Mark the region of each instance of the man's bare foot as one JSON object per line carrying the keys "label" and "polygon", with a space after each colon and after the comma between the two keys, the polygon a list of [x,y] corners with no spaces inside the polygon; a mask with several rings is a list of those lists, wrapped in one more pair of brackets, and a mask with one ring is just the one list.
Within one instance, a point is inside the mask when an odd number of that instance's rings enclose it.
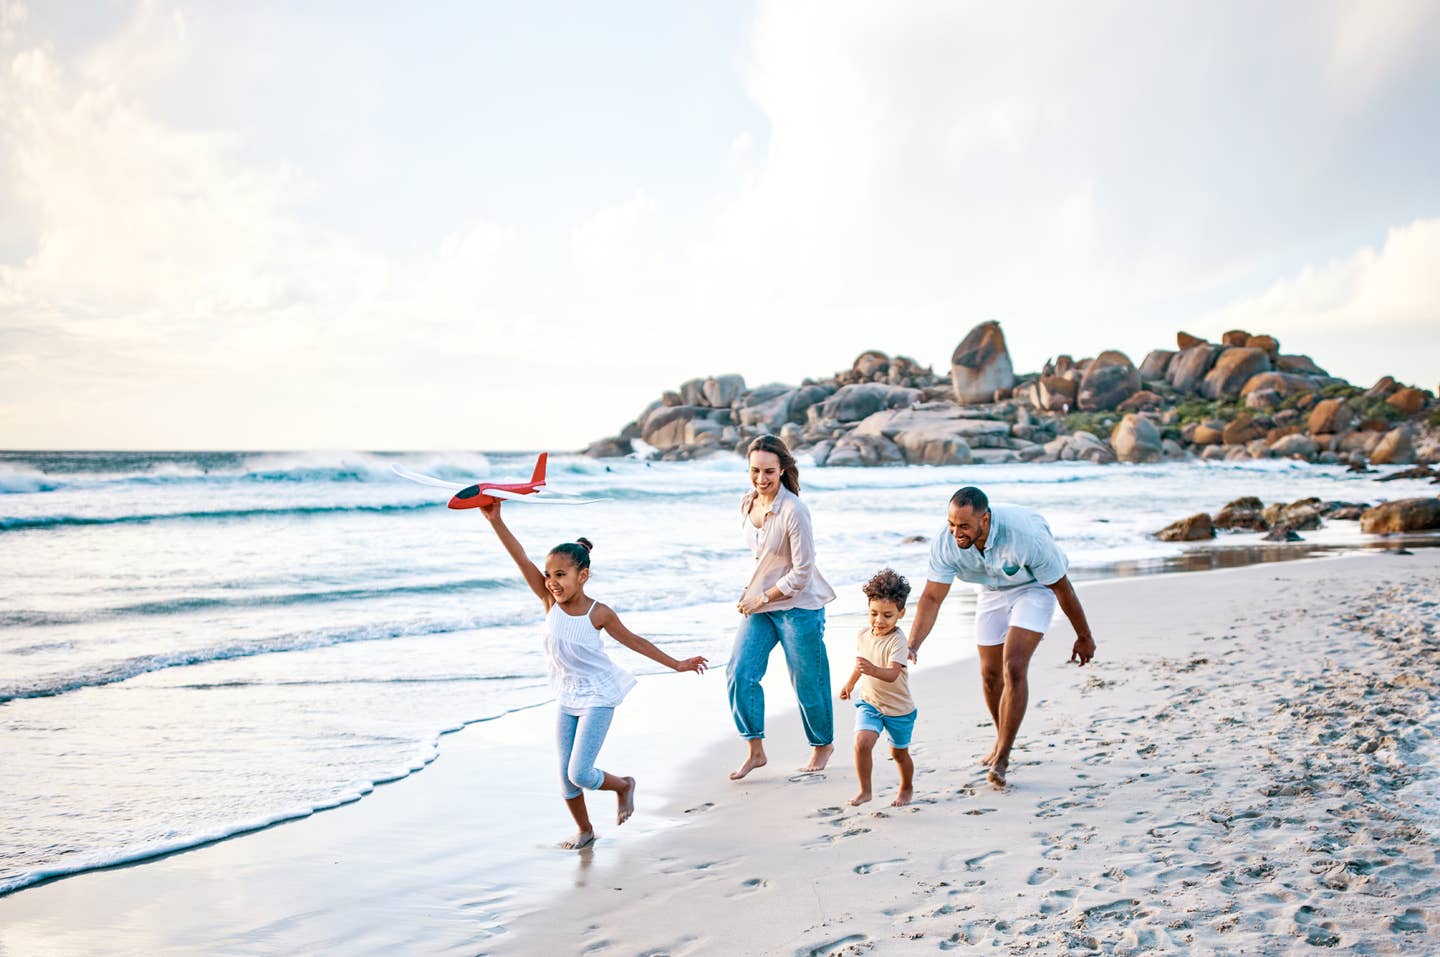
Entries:
{"label": "man's bare foot", "polygon": [[999,743],[997,742],[980,762],[980,766],[985,767],[989,767],[995,760],[996,755],[999,749]]}
{"label": "man's bare foot", "polygon": [[810,762],[805,766],[799,769],[803,772],[816,772],[824,770],[834,750],[833,745],[815,746]]}
{"label": "man's bare foot", "polygon": [[743,764],[729,775],[731,780],[741,780],[753,770],[764,766],[768,763],[767,758],[763,751],[758,752],[752,752]]}
{"label": "man's bare foot", "polygon": [[571,850],[580,850],[593,844],[596,838],[592,831],[580,831],[560,844],[560,848]]}
{"label": "man's bare foot", "polygon": [[988,782],[997,789],[1003,789],[1006,785],[1006,778],[1008,770],[1008,761],[996,760],[992,765],[987,775]]}
{"label": "man's bare foot", "polygon": [[634,797],[637,783],[633,777],[624,777],[627,786],[625,790],[617,792],[617,824],[623,824],[632,816],[634,809]]}
{"label": "man's bare foot", "polygon": [[851,799],[847,802],[851,806],[858,806],[872,800],[872,794],[870,790],[866,789],[860,791]]}
{"label": "man's bare foot", "polygon": [[901,788],[898,792],[896,797],[890,806],[897,807],[902,807],[910,804],[913,796],[913,788]]}

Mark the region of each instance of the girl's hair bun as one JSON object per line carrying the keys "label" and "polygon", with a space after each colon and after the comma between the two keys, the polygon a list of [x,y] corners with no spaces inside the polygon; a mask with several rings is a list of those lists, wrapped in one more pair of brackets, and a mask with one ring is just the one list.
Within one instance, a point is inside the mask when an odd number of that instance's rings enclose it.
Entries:
{"label": "girl's hair bun", "polygon": [[593,543],[588,539],[582,536],[582,537],[577,538],[576,543],[584,547],[587,553],[593,550]]}

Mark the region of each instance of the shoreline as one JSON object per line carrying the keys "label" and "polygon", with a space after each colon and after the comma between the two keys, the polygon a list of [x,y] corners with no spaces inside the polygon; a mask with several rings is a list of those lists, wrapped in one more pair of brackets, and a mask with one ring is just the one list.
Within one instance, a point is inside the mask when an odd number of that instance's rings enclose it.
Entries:
{"label": "shoreline", "polygon": [[[605,803],[591,804],[603,840],[587,860],[550,852],[546,843],[525,846],[509,861],[499,861],[454,831],[475,833],[476,811],[526,828],[538,816],[553,824],[546,836],[558,839],[568,825],[550,782],[548,708],[466,727],[470,734],[445,734],[442,758],[358,802],[196,848],[49,881],[0,897],[0,945],[22,955],[39,940],[50,954],[103,950],[118,943],[108,920],[125,925],[128,933],[159,937],[123,950],[183,946],[268,952],[295,948],[284,941],[346,949],[397,946],[432,953],[464,939],[470,950],[507,949],[569,893],[560,888],[583,881],[592,887],[656,845],[685,840],[723,816],[712,813],[737,797],[721,790],[721,800],[696,799],[695,786],[717,787],[707,776],[719,753],[720,779],[738,753],[724,708],[694,708],[694,687],[680,675],[642,681],[652,702],[628,722],[623,708],[608,747],[615,751],[616,770],[637,770],[642,783],[638,817],[621,830],[603,826]],[[770,785],[794,788],[778,769],[791,767],[793,708],[781,663],[774,663],[766,684],[782,707],[772,718],[771,781],[752,777],[738,786],[771,801]],[[957,682],[964,698],[974,697],[973,667],[954,640],[945,643],[960,652],[945,666],[928,661],[916,672],[924,725],[929,723],[934,681]],[[845,705],[837,706],[837,754],[828,773],[826,806],[842,805],[854,790],[846,748],[850,718]],[[281,920],[293,938],[276,931],[256,939],[260,915],[298,907],[294,895],[314,899],[317,880],[331,885],[305,913]],[[677,749],[668,716],[688,713],[687,728],[705,753],[693,762],[671,760]],[[171,926],[147,900],[183,897],[199,926]],[[848,615],[836,614],[829,628],[832,669],[849,642]],[[1277,569],[1402,560],[1380,554],[1283,563]],[[515,792],[498,796],[488,766],[521,769]],[[1116,577],[1082,584],[1088,612],[1091,592],[1138,589],[1128,578]],[[397,914],[446,913],[456,925],[445,930],[428,917],[413,927],[396,926]],[[1060,619],[1040,655],[1054,656],[1069,628]],[[877,802],[894,774],[887,761],[876,761]],[[1245,571],[1231,570],[1199,578],[1210,592]],[[343,914],[360,900],[377,911],[371,919]],[[935,635],[965,633],[959,620],[942,620]],[[1181,572],[1151,578],[1145,586],[1196,578]],[[477,878],[509,867],[516,875],[508,882]],[[397,884],[383,877],[396,867],[415,878]],[[941,612],[962,620],[961,602],[951,600]],[[1036,701],[1021,737],[1038,733],[1034,719]],[[111,901],[103,913],[76,901]],[[76,913],[89,913],[89,927],[76,926]],[[254,883],[274,884],[275,890],[255,894]],[[1440,556],[1428,550],[1422,560],[1433,565]],[[1015,771],[1026,774],[1024,751]],[[917,729],[917,746],[930,747]]]}

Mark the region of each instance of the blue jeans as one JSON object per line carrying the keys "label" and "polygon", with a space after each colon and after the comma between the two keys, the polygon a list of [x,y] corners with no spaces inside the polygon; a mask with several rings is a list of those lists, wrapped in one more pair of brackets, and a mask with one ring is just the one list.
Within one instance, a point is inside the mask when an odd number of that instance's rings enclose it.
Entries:
{"label": "blue jeans", "polygon": [[592,707],[580,709],[562,707],[558,710],[557,733],[563,796],[568,800],[580,796],[582,789],[597,790],[604,781],[604,773],[595,764],[616,710],[612,707]]}
{"label": "blue jeans", "polygon": [[830,672],[824,638],[825,614],[823,608],[812,610],[793,608],[779,611],[756,613],[742,619],[727,667],[728,694],[735,723],[741,736],[748,739],[763,738],[765,721],[764,694],[761,683],[775,645],[779,643],[783,648],[792,686],[796,694],[807,739],[816,748],[833,742],[833,706],[830,688]]}

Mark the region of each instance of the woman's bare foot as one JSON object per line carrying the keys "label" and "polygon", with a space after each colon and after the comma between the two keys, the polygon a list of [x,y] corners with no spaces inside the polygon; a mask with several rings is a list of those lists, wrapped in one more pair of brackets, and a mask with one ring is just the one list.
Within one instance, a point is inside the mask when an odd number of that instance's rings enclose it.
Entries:
{"label": "woman's bare foot", "polygon": [[870,790],[862,790],[847,802],[851,806],[858,806],[872,800],[872,794]]}
{"label": "woman's bare foot", "polygon": [[632,816],[634,809],[634,797],[637,783],[633,777],[622,778],[627,786],[623,791],[617,791],[617,824],[623,824]]}
{"label": "woman's bare foot", "polygon": [[910,804],[913,797],[913,788],[899,788],[896,798],[892,802],[891,807],[902,807]]}
{"label": "woman's bare foot", "polygon": [[768,761],[763,749],[752,744],[750,754],[742,765],[729,775],[731,780],[741,780],[753,770],[766,765]]}
{"label": "woman's bare foot", "polygon": [[1008,761],[996,760],[992,765],[987,776],[988,782],[997,789],[1003,789],[1006,785],[1006,777],[1008,770]]}
{"label": "woman's bare foot", "polygon": [[561,842],[560,847],[569,850],[580,850],[593,844],[596,838],[592,831],[580,831],[573,836]]}
{"label": "woman's bare foot", "polygon": [[803,772],[816,772],[824,770],[834,750],[833,745],[815,746],[810,762],[805,766],[799,769]]}

